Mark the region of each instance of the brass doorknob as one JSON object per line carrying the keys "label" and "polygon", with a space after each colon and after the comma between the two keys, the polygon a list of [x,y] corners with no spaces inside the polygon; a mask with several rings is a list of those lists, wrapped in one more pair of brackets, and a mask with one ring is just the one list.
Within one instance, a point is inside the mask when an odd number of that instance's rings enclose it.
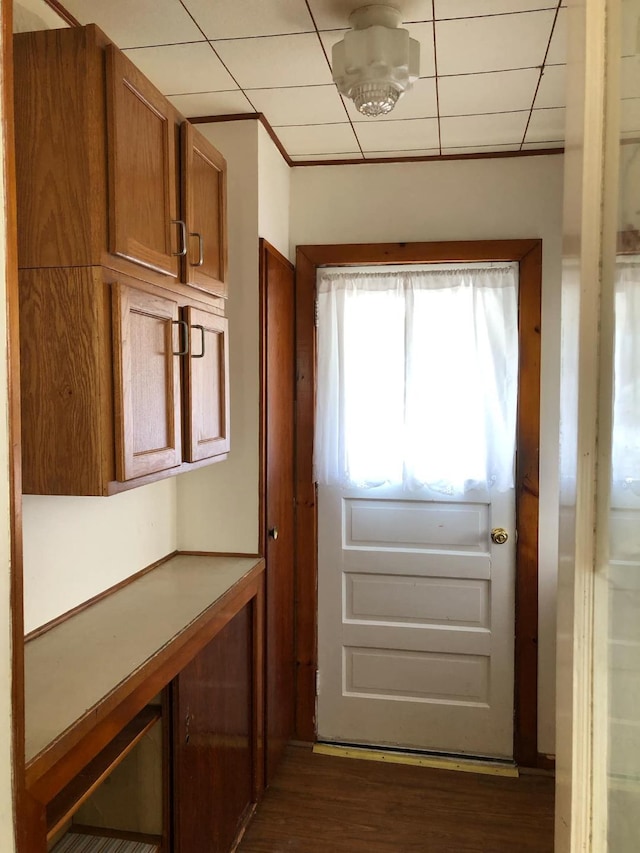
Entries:
{"label": "brass doorknob", "polygon": [[501,545],[507,542],[509,535],[507,531],[503,528],[494,528],[491,532],[491,538],[493,543]]}
{"label": "brass doorknob", "polygon": [[268,534],[271,539],[276,540],[278,539],[279,532],[277,527],[274,527],[269,529]]}

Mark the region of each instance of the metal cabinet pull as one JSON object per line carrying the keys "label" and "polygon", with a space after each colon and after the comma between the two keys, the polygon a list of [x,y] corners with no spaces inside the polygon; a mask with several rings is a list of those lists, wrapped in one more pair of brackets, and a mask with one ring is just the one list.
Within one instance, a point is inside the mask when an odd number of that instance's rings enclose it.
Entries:
{"label": "metal cabinet pull", "polygon": [[189,331],[187,322],[184,320],[172,320],[172,325],[177,325],[183,328],[183,348],[178,351],[173,351],[173,356],[181,356],[189,354]]}
{"label": "metal cabinet pull", "polygon": [[178,225],[180,230],[180,247],[179,251],[171,253],[174,256],[185,256],[187,253],[187,232],[186,223],[182,220],[172,220],[172,224]]}
{"label": "metal cabinet pull", "polygon": [[190,237],[197,237],[199,242],[199,258],[198,262],[189,264],[194,267],[199,267],[203,266],[204,262],[204,242],[203,238],[201,234],[197,232],[190,232]]}
{"label": "metal cabinet pull", "polygon": [[268,534],[271,539],[276,540],[278,539],[279,533],[277,526],[269,529]]}
{"label": "metal cabinet pull", "polygon": [[191,328],[194,329],[199,329],[201,333],[201,351],[199,354],[195,354],[191,353],[191,357],[195,359],[198,358],[203,358],[205,354],[205,330],[203,325],[197,324],[193,324]]}

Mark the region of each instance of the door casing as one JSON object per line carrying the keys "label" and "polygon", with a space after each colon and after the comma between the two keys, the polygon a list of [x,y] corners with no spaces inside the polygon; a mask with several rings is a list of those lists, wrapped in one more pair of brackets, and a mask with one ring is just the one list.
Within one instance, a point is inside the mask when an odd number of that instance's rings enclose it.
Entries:
{"label": "door casing", "polygon": [[516,523],[517,529],[515,615],[514,760],[523,767],[548,767],[549,759],[538,754],[537,739],[538,666],[538,559],[541,314],[542,239],[419,243],[305,245],[297,246],[296,267],[296,591],[296,737],[301,740],[316,741],[315,703],[317,660],[317,517],[316,488],[313,478],[313,448],[315,393],[315,304],[317,267],[334,266],[498,261],[519,263],[519,373],[516,472]]}

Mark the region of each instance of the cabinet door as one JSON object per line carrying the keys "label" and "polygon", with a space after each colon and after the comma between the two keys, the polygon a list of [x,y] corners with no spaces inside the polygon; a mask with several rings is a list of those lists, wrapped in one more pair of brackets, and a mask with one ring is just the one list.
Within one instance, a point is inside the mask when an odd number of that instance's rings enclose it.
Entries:
{"label": "cabinet door", "polygon": [[113,287],[114,354],[114,405],[116,448],[116,478],[124,481],[154,473],[179,465],[181,461],[180,374],[178,357],[181,347],[178,334],[179,318],[177,302],[116,283]]}
{"label": "cabinet door", "polygon": [[223,317],[189,306],[185,309],[185,317],[189,327],[190,343],[189,357],[185,359],[186,371],[185,383],[186,393],[186,434],[185,439],[186,461],[193,462],[213,457],[228,452],[230,447],[229,412],[228,321]]}
{"label": "cabinet door", "polygon": [[176,113],[171,105],[117,48],[109,44],[106,55],[107,73],[108,159],[109,185],[109,251],[143,266],[176,278],[179,272],[179,253],[185,249],[186,231],[177,220],[176,171]]}
{"label": "cabinet door", "polygon": [[184,122],[181,131],[182,195],[182,207],[188,230],[188,250],[184,258],[184,280],[191,285],[223,297],[227,295],[226,269],[227,264],[226,211],[226,162],[220,153],[188,122]]}
{"label": "cabinet door", "polygon": [[246,605],[180,673],[174,683],[174,840],[176,853],[228,853],[247,815],[253,800],[252,650],[253,646],[251,605]]}

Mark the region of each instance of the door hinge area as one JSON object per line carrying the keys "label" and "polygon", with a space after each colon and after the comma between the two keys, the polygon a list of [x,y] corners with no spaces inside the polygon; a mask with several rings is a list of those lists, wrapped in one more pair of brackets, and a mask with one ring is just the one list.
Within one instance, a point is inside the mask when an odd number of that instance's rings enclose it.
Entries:
{"label": "door hinge area", "polygon": [[317,669],[315,673],[315,695],[318,696],[320,691],[320,671]]}
{"label": "door hinge area", "polygon": [[319,302],[317,297],[316,296],[314,303],[314,326],[317,330],[318,327],[319,313]]}

